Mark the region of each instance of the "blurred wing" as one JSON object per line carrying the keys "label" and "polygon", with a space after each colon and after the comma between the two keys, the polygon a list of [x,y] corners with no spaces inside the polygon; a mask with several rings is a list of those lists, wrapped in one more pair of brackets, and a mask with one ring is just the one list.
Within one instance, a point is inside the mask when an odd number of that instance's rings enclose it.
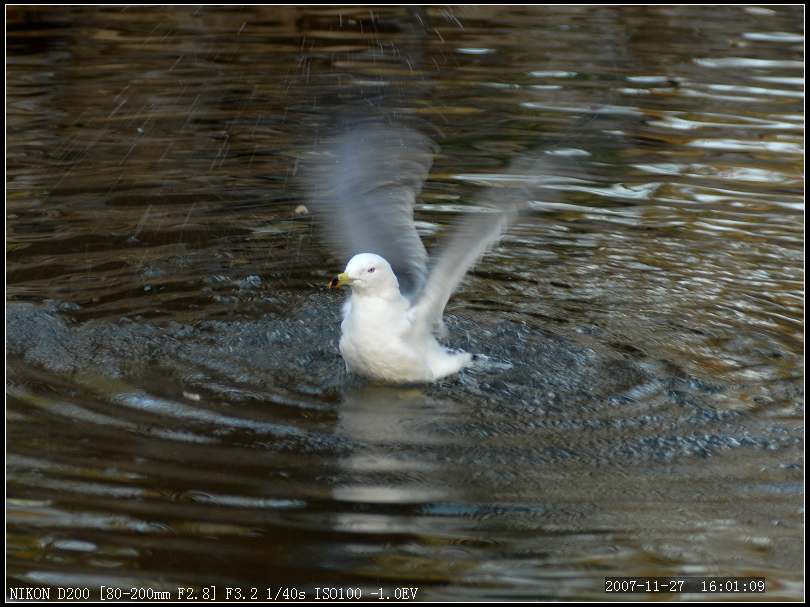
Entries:
{"label": "blurred wing", "polygon": [[414,322],[426,330],[433,330],[437,327],[442,327],[442,315],[449,298],[459,286],[467,272],[490,247],[494,245],[522,211],[528,209],[530,198],[537,189],[544,186],[553,167],[548,159],[543,157],[526,157],[513,162],[506,172],[513,176],[514,185],[507,188],[489,187],[478,197],[491,211],[470,214],[461,221],[438,255],[423,290],[412,308]]}
{"label": "blurred wing", "polygon": [[412,310],[414,322],[428,332],[442,327],[442,314],[451,295],[459,286],[467,272],[477,261],[500,237],[517,215],[519,210],[516,205],[508,208],[490,212],[475,213],[468,216],[460,223],[443,248]]}
{"label": "blurred wing", "polygon": [[356,124],[328,141],[303,164],[303,179],[311,204],[325,236],[335,253],[347,260],[355,254],[367,252],[379,254],[390,263],[400,283],[401,292],[406,295],[418,292],[424,284],[427,273],[427,253],[416,231],[413,218],[413,206],[431,167],[436,148],[432,140],[415,130],[399,125],[373,124]]}

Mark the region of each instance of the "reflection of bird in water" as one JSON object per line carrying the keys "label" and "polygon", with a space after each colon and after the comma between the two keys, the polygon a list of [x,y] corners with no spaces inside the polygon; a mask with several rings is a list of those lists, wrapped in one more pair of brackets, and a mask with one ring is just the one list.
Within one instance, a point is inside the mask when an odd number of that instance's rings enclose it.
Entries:
{"label": "reflection of bird in water", "polygon": [[472,214],[462,221],[428,273],[426,251],[416,231],[413,218],[414,203],[432,164],[436,144],[419,132],[406,126],[372,123],[356,125],[326,143],[326,149],[305,165],[304,176],[312,204],[330,243],[338,254],[350,259],[345,270],[329,284],[334,287],[348,285],[353,293],[344,305],[340,350],[349,370],[368,377],[389,382],[429,382],[455,373],[471,362],[472,354],[451,351],[441,345],[435,337],[445,332],[442,317],[446,303],[469,269],[490,245],[494,243],[517,212],[519,205],[511,202],[491,211]]}

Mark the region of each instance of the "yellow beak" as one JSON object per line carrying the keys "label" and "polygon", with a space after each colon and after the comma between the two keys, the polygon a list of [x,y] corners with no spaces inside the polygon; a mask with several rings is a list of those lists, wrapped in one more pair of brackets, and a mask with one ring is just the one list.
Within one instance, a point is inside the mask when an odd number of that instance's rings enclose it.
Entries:
{"label": "yellow beak", "polygon": [[344,272],[335,277],[331,280],[329,284],[329,288],[335,288],[343,286],[349,284],[349,278],[348,274]]}

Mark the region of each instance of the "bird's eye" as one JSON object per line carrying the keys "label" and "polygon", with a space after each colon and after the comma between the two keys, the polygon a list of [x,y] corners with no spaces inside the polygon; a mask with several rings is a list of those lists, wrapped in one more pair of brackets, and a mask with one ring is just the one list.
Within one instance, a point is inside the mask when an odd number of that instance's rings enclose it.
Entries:
{"label": "bird's eye", "polygon": [[376,270],[374,269],[376,268],[372,267],[368,269],[368,273],[372,273]]}

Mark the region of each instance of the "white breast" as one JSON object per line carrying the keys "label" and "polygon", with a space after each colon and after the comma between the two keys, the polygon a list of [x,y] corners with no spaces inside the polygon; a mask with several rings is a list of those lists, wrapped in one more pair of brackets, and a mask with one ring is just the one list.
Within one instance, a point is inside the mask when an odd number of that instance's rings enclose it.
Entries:
{"label": "white breast", "polygon": [[393,382],[429,381],[434,378],[427,361],[414,341],[411,323],[406,312],[410,306],[409,302],[401,296],[396,299],[353,295],[344,307],[344,317],[341,327],[340,351],[350,371],[369,377]]}

